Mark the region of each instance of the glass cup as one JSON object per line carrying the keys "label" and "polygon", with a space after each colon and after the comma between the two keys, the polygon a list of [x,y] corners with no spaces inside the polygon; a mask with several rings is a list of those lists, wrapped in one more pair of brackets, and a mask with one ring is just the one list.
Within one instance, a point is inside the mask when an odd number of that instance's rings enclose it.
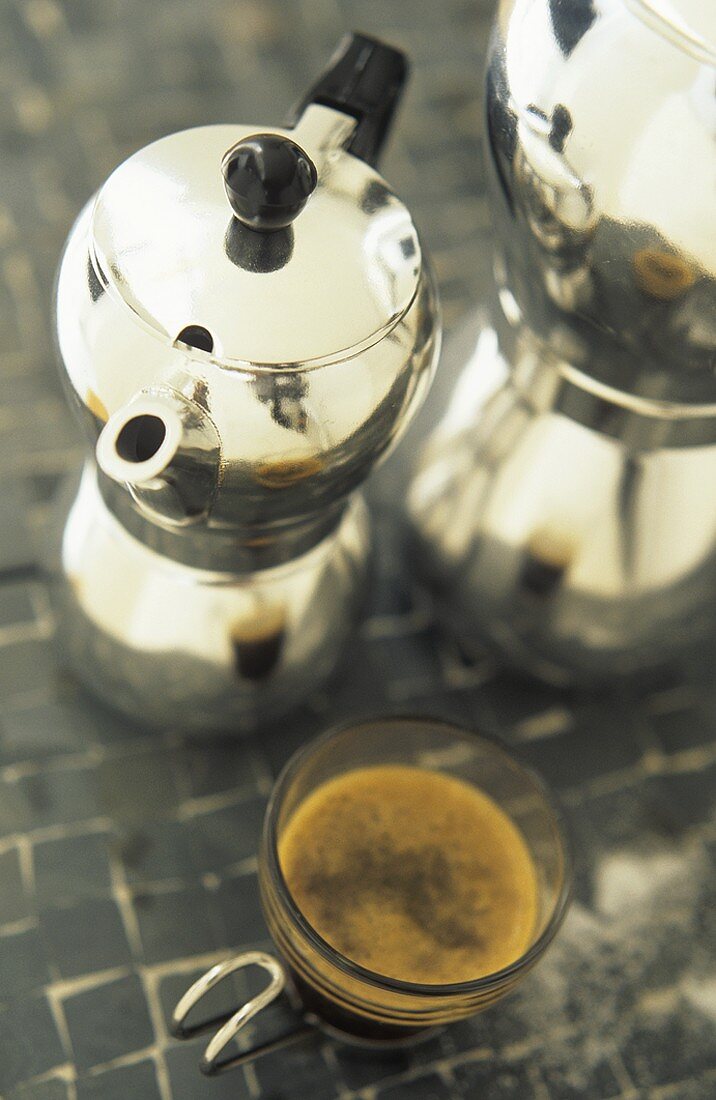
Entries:
{"label": "glass cup", "polygon": [[[257,1013],[286,990],[296,1011],[296,1036],[314,1025],[352,1043],[389,1044],[409,1041],[484,1009],[512,990],[543,954],[559,928],[568,906],[571,882],[571,858],[560,811],[542,780],[497,742],[451,724],[430,718],[394,717],[369,720],[324,734],[298,751],[286,765],[276,783],[266,813],[259,862],[259,882],[264,913],[278,956],[250,951],[214,967],[194,984],[177,1005],[172,1024],[174,1034],[185,1039],[216,1023],[187,1028],[186,1017],[202,997],[229,974],[256,964],[270,975],[266,987],[225,1020],[208,1045],[200,1067],[207,1075],[253,1057],[264,1048],[257,1048],[220,1060],[225,1048]],[[339,952],[316,932],[293,900],[282,872],[278,851],[285,828],[300,804],[326,781],[359,768],[388,764],[413,765],[459,778],[483,791],[506,813],[522,833],[537,872],[537,916],[531,942],[522,955],[505,968],[470,981],[443,985],[430,985],[396,979],[370,971]]]}

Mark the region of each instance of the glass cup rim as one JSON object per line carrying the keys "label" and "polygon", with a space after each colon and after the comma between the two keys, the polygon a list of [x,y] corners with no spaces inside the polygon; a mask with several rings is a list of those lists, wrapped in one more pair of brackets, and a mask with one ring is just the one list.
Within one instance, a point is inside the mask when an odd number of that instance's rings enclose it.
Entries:
{"label": "glass cup rim", "polygon": [[[263,830],[263,854],[267,869],[292,921],[321,957],[350,977],[372,987],[411,996],[442,997],[477,994],[501,985],[531,965],[547,948],[560,928],[572,896],[573,862],[572,847],[561,804],[541,775],[495,736],[478,732],[450,720],[422,715],[396,713],[363,718],[334,725],[297,749],[280,771],[272,790],[265,814]],[[279,809],[292,782],[307,760],[327,744],[364,727],[395,723],[407,723],[441,728],[466,740],[475,738],[488,744],[528,778],[553,815],[562,855],[563,882],[551,914],[542,932],[526,951],[506,967],[475,979],[457,983],[435,984],[413,982],[390,977],[364,967],[336,949],[316,931],[295,903],[282,871],[278,854],[277,820]]]}

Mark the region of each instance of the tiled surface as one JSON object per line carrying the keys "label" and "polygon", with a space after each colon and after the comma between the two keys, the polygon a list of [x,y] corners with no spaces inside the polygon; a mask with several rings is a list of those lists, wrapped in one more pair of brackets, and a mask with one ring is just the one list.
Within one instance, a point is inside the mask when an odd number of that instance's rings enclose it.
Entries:
{"label": "tiled surface", "polygon": [[[160,134],[204,121],[278,119],[323,62],[339,34],[350,26],[383,33],[411,50],[415,75],[384,169],[406,197],[434,254],[450,331],[478,294],[489,266],[480,135],[479,79],[489,7],[487,0],[202,0],[6,0],[0,7],[0,928],[0,1096],[5,1100],[252,1100],[351,1097],[372,1100],[606,1099],[703,1100],[716,1094],[716,906],[714,822],[716,695],[677,684],[614,699],[560,695],[496,668],[488,658],[468,662],[435,628],[403,565],[390,468],[372,486],[381,555],[369,615],[336,683],[291,718],[254,737],[199,742],[135,729],[83,695],[58,667],[51,645],[53,628],[34,550],[58,479],[82,454],[51,360],[50,287],[61,243],[79,206],[120,158]],[[296,746],[338,718],[404,706],[473,722],[516,743],[561,791],[572,824],[577,857],[577,899],[559,941],[513,999],[413,1050],[377,1056],[314,1041],[284,1050],[214,1082],[199,1077],[197,1043],[179,1047],[168,1036],[167,1015],[185,985],[228,950],[266,942],[256,887],[255,843],[271,779]]]}

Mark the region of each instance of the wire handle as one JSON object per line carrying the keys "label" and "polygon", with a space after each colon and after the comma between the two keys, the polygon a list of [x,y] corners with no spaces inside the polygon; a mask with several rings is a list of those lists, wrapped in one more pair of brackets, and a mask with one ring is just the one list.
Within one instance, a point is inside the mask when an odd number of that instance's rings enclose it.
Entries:
{"label": "wire handle", "polygon": [[[171,1033],[178,1039],[188,1039],[207,1031],[217,1025],[221,1025],[209,1042],[200,1061],[201,1072],[209,1077],[276,1045],[271,1043],[262,1048],[219,1061],[219,1056],[250,1020],[277,998],[286,989],[286,974],[280,962],[272,956],[262,952],[250,951],[213,966],[193,984],[181,998],[174,1009],[170,1024]],[[264,989],[227,1017],[222,1016],[191,1026],[185,1025],[186,1018],[195,1006],[213,989],[228,976],[250,965],[258,965],[270,975],[270,981]],[[303,1024],[298,1029],[281,1037],[281,1041],[304,1035],[310,1029]]]}

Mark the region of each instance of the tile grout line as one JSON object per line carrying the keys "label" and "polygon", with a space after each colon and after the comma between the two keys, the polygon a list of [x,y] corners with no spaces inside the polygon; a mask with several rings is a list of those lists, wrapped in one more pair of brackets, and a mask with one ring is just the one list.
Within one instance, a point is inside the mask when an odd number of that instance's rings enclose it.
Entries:
{"label": "tile grout line", "polygon": [[97,1077],[111,1070],[131,1066],[153,1059],[156,1049],[155,1043],[150,1045],[117,1057],[103,1063],[99,1063],[90,1067],[86,1072],[86,1076],[89,1078]]}
{"label": "tile grout line", "polygon": [[159,1050],[153,1056],[155,1068],[155,1074],[161,1100],[172,1100],[172,1091],[169,1073],[163,1051]]}
{"label": "tile grout line", "polygon": [[19,836],[17,843],[18,861],[23,888],[28,900],[36,904],[37,897],[33,845],[27,836]]}
{"label": "tile grout line", "polygon": [[135,966],[141,964],[143,957],[143,946],[139,924],[133,902],[133,897],[131,889],[127,883],[123,865],[114,847],[110,847],[108,853],[111,895],[117,905]]}

